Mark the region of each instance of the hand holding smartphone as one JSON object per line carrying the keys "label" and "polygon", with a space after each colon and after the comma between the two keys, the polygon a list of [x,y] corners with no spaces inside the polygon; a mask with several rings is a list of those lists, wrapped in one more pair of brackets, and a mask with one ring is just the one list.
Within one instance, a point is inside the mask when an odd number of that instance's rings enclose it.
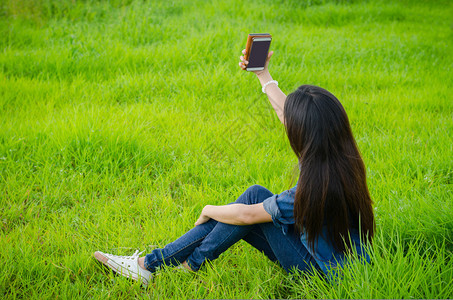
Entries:
{"label": "hand holding smartphone", "polygon": [[244,56],[244,59],[248,61],[248,63],[245,70],[250,71],[256,71],[263,70],[265,66],[272,38],[270,34],[266,33],[253,33],[248,35],[247,43]]}

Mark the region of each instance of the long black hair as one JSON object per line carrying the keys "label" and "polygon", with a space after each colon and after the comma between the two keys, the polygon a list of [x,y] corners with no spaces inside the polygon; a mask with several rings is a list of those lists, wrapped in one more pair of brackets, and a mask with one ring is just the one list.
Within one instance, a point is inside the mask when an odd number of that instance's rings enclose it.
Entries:
{"label": "long black hair", "polygon": [[328,237],[336,249],[343,251],[350,247],[348,232],[352,228],[360,229],[362,241],[366,243],[371,243],[375,226],[371,199],[366,182],[366,170],[351,130],[348,118],[343,107],[337,98],[325,89],[316,86],[304,85],[288,95],[284,107],[284,118],[287,135],[291,146],[299,160],[300,172],[295,195],[294,209],[295,225],[298,230],[307,234],[308,244],[313,249],[317,239],[322,232],[323,226],[327,226]]}

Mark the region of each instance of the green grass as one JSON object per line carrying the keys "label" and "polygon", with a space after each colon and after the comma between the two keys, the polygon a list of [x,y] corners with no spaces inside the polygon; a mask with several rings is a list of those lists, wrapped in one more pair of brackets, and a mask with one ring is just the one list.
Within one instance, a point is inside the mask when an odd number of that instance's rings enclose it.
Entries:
{"label": "green grass", "polygon": [[[177,298],[453,298],[453,51],[453,4],[449,1],[155,1],[106,1],[0,0],[0,8],[0,274],[0,294],[2,298],[144,297]],[[190,229],[205,204],[225,204],[235,200],[249,185],[261,184],[276,194],[291,187],[292,171],[297,164],[282,127],[254,75],[238,70],[238,59],[249,32],[269,32],[273,35],[271,73],[287,94],[302,84],[317,84],[334,93],[344,105],[367,168],[369,188],[375,203],[377,230],[371,265],[348,264],[339,283],[329,285],[317,277],[288,275],[243,241],[196,274],[181,273],[169,268],[161,270],[147,290],[102,270],[91,255],[96,250],[125,254],[166,244]]]}

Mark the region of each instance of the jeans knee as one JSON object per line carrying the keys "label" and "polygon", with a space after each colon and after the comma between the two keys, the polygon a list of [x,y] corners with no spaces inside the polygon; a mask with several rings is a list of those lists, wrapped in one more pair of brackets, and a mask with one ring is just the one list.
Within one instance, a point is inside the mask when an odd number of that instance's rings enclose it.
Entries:
{"label": "jeans knee", "polygon": [[237,199],[236,203],[253,204],[259,203],[263,201],[267,198],[273,195],[269,190],[264,187],[260,185],[253,185],[249,187],[248,187],[246,191]]}
{"label": "jeans knee", "polygon": [[247,188],[246,192],[253,193],[258,193],[264,191],[268,191],[267,189],[260,185],[256,184],[254,185],[253,185]]}

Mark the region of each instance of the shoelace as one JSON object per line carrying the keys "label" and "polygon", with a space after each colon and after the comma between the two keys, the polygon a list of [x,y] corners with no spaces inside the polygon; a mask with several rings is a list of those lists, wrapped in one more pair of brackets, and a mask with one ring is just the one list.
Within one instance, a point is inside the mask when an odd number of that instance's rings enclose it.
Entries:
{"label": "shoelace", "polygon": [[139,253],[139,249],[137,249],[132,256],[133,259],[137,258],[146,250],[144,250],[140,252]]}

